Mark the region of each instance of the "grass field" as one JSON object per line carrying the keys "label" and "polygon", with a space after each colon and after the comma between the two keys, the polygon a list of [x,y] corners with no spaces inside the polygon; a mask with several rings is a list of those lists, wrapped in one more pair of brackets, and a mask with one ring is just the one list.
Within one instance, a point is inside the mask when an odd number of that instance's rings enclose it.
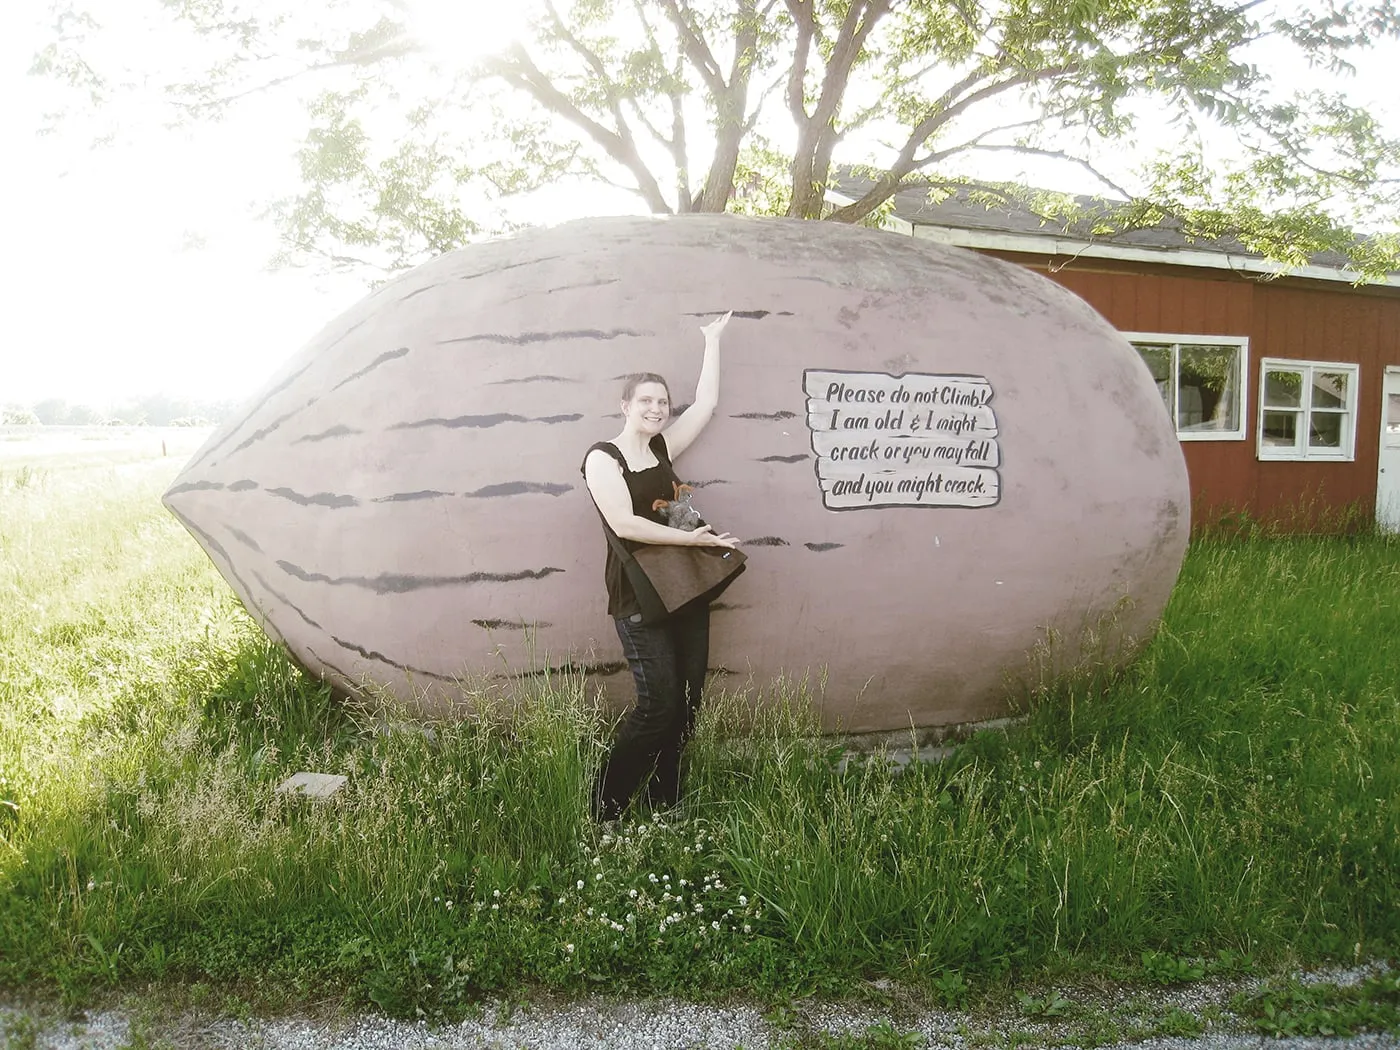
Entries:
{"label": "grass field", "polygon": [[[550,682],[517,723],[383,732],[298,671],[251,624],[206,558],[157,501],[178,465],[144,445],[114,464],[82,448],[36,458],[0,449],[0,982],[82,997],[97,988],[142,980],[223,981],[285,1001],[336,995],[401,1014],[453,1015],[481,997],[529,986],[775,995],[845,988],[855,978],[893,977],[952,1004],[1000,981],[1080,974],[1145,982],[1397,956],[1400,935],[1400,542],[1382,537],[1217,540],[1194,544],[1160,634],[1128,673],[1067,683],[1029,701],[1022,725],[972,736],[945,761],[896,773],[877,761],[838,768],[836,745],[813,740],[800,695],[766,712],[753,744],[737,748],[726,737],[747,699],[720,696],[705,713],[692,753],[691,800],[682,817],[639,819],[603,834],[585,820],[585,786],[607,728],[576,682]],[[327,805],[275,796],[273,786],[297,768],[348,774],[350,787]]]}

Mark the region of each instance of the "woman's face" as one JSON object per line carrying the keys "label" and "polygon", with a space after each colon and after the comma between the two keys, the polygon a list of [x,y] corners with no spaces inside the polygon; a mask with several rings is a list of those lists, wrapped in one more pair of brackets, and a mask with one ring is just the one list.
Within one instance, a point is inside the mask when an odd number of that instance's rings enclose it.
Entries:
{"label": "woman's face", "polygon": [[629,426],[643,434],[652,435],[660,432],[670,417],[670,407],[669,396],[664,385],[657,383],[641,383],[635,390],[631,399],[622,403],[623,414]]}

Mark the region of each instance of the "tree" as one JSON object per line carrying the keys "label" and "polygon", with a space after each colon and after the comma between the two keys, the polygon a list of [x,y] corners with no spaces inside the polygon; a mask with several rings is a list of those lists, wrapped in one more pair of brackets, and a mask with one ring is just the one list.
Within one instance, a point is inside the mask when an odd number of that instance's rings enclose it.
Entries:
{"label": "tree", "polygon": [[[469,54],[474,32],[464,26],[459,47],[415,23],[411,0],[338,0],[301,15],[269,0],[160,0],[171,21],[198,42],[208,60],[193,74],[167,80],[164,97],[186,120],[215,117],[253,96],[282,91],[306,104],[310,126],[299,154],[302,190],[268,208],[283,233],[286,260],[398,268],[508,224],[501,202],[555,180],[577,176],[623,186],[656,213],[767,209],[797,217],[869,222],[902,186],[918,181],[936,195],[972,186],[989,201],[1017,196],[1060,221],[1078,215],[1067,196],[1035,194],[977,177],[976,159],[1011,154],[1069,166],[1127,203],[1095,219],[1102,230],[1175,219],[1189,235],[1235,234],[1246,246],[1294,264],[1323,249],[1343,249],[1368,274],[1400,267],[1400,246],[1394,236],[1357,240],[1347,226],[1361,214],[1377,225],[1400,225],[1400,146],[1370,115],[1333,90],[1285,93],[1253,59],[1266,41],[1340,77],[1349,71],[1348,55],[1379,40],[1400,38],[1400,16],[1392,0],[1328,0],[1291,13],[1246,0],[536,0],[520,37],[489,53]],[[114,97],[124,73],[94,61],[100,26],[81,0],[56,0],[55,33],[34,67],[101,103]],[[1150,121],[1170,121],[1175,145],[1125,177],[1112,162]],[[871,177],[859,199],[830,211],[823,200],[839,156]]]}
{"label": "tree", "polygon": [[70,422],[71,410],[66,400],[59,398],[50,398],[39,401],[32,406],[32,411],[42,425],[62,425]]}
{"label": "tree", "polygon": [[16,404],[9,404],[0,409],[0,425],[9,426],[41,426],[38,416],[29,408]]}

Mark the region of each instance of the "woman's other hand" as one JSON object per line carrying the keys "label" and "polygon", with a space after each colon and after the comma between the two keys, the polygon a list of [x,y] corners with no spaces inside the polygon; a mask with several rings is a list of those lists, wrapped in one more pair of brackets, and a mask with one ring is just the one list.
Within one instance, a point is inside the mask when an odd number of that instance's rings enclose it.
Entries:
{"label": "woman's other hand", "polygon": [[701,330],[707,342],[712,341],[717,341],[727,325],[733,314],[731,310],[707,324],[701,326]]}
{"label": "woman's other hand", "polygon": [[737,549],[739,542],[736,537],[728,533],[714,533],[711,525],[703,525],[689,532],[689,544],[700,546],[722,547],[732,549]]}

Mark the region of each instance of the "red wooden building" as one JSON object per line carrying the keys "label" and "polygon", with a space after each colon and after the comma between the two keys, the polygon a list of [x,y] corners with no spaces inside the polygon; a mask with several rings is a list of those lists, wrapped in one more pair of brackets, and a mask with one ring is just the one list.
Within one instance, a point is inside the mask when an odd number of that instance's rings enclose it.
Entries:
{"label": "red wooden building", "polygon": [[[986,208],[955,197],[932,205],[923,189],[909,188],[896,196],[887,229],[986,252],[1043,273],[1085,299],[1137,347],[1162,392],[1164,410],[1174,419],[1190,475],[1196,523],[1207,524],[1232,511],[1301,528],[1342,524],[1358,517],[1400,530],[1400,274],[1360,287],[1341,257],[1321,257],[1305,268],[1280,277],[1280,267],[1230,241],[1192,242],[1171,229],[1160,227],[1101,237],[1056,229],[1028,211]],[[853,180],[828,193],[834,204],[860,196],[862,186]]]}

